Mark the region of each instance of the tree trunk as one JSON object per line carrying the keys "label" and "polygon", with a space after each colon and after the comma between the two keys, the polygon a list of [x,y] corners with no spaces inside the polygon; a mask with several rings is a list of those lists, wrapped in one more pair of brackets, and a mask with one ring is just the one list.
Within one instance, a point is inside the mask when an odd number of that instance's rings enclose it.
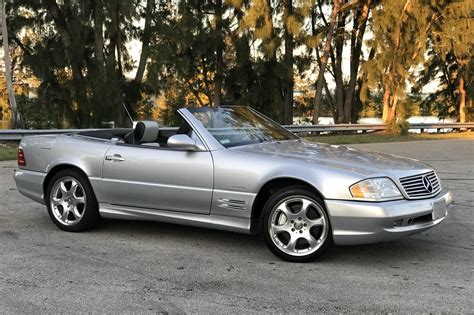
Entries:
{"label": "tree trunk", "polygon": [[122,36],[120,26],[121,3],[119,0],[116,5],[115,11],[116,29],[115,35],[116,39],[115,45],[116,43],[117,59],[117,68],[119,80],[123,78],[122,54]]}
{"label": "tree trunk", "polygon": [[396,119],[396,111],[398,103],[398,95],[396,94],[392,96],[391,106],[389,112],[388,118],[388,122],[394,122]]}
{"label": "tree trunk", "polygon": [[214,87],[213,106],[217,107],[221,105],[222,90],[224,66],[223,55],[224,46],[223,29],[222,23],[223,7],[222,0],[216,0],[215,8],[216,30],[217,37],[216,54],[216,69],[214,79]]}
{"label": "tree trunk", "polygon": [[[335,103],[333,99],[326,80],[324,76],[323,75],[324,83],[324,87],[326,95],[330,104],[331,112],[331,114],[335,123],[337,123],[338,118],[337,115],[337,111],[335,108]],[[317,35],[316,26],[316,12],[313,10],[311,13],[311,17],[312,35],[315,36]],[[322,67],[321,64],[321,60],[318,49],[314,48],[316,59],[319,69],[323,68]],[[320,12],[322,12],[321,1],[322,0],[318,0],[318,6],[320,10]],[[327,24],[325,20],[323,21]],[[324,16],[322,16],[323,18],[324,20]]]}
{"label": "tree trunk", "polygon": [[382,120],[385,124],[390,122],[389,118],[390,104],[390,97],[391,95],[390,86],[387,82],[387,84],[385,84],[383,99],[383,109]]}
{"label": "tree trunk", "polygon": [[466,93],[465,82],[463,77],[461,77],[459,81],[459,94],[460,92],[459,99],[459,122],[461,123],[465,123],[466,121]]}
{"label": "tree trunk", "polygon": [[319,111],[320,105],[322,98],[322,90],[324,81],[324,74],[326,69],[328,58],[331,48],[331,42],[334,29],[336,23],[336,19],[337,15],[340,10],[340,0],[333,0],[333,7],[327,32],[324,53],[321,59],[321,66],[319,72],[315,94],[315,97],[313,101],[313,106],[314,110],[313,115],[313,124],[318,124],[319,116]]}
{"label": "tree trunk", "polygon": [[144,30],[142,40],[142,48],[139,61],[137,71],[134,79],[134,83],[137,87],[141,84],[144,74],[149,53],[149,44],[152,36],[151,21],[152,21],[155,2],[155,0],[147,0],[145,20]]}
{"label": "tree trunk", "polygon": [[351,119],[352,114],[352,110],[355,100],[355,92],[359,68],[362,48],[363,40],[370,10],[371,0],[368,0],[363,3],[362,7],[362,11],[359,16],[354,19],[354,26],[351,41],[350,71],[350,80],[346,91],[344,109],[344,120],[348,123]]}
{"label": "tree trunk", "polygon": [[293,12],[293,6],[292,4],[293,0],[285,0],[284,14],[285,32],[284,31],[285,48],[284,63],[286,70],[286,74],[284,84],[284,123],[288,125],[293,124],[293,111],[294,89],[294,72],[293,68],[294,60],[293,52],[294,48],[293,35],[289,31],[287,25],[288,19]]}
{"label": "tree trunk", "polygon": [[116,72],[119,78],[122,78],[123,72],[122,68],[121,53],[121,48],[122,44],[120,28],[120,7],[121,5],[119,1],[111,3],[111,9],[109,25],[108,33],[110,38],[109,40],[108,47],[107,66],[111,69]]}
{"label": "tree trunk", "polygon": [[443,76],[442,76],[445,82],[449,92],[449,95],[451,100],[451,104],[455,109],[456,107],[456,98],[454,92],[454,88],[450,77],[448,68],[446,64],[446,61],[443,60],[439,54],[438,57],[440,64],[441,62],[442,73],[443,71]]}
{"label": "tree trunk", "polygon": [[13,128],[19,128],[19,116],[17,111],[16,100],[13,87],[12,80],[12,75],[10,58],[8,38],[8,33],[6,17],[6,11],[5,7],[6,5],[5,0],[0,0],[2,19],[2,35],[4,54],[5,75],[8,97],[12,119]]}
{"label": "tree trunk", "polygon": [[97,70],[100,77],[102,81],[105,81],[104,60],[105,62],[104,55],[104,49],[103,26],[104,19],[103,14],[103,9],[102,0],[95,0],[94,7],[94,44],[95,44],[94,48],[96,63]]}
{"label": "tree trunk", "polygon": [[333,59],[336,88],[336,97],[338,118],[338,122],[346,123],[347,122],[344,117],[344,86],[342,70],[342,58],[344,46],[344,42],[345,22],[346,15],[340,12],[338,15],[337,29],[335,33],[335,56],[331,59]]}

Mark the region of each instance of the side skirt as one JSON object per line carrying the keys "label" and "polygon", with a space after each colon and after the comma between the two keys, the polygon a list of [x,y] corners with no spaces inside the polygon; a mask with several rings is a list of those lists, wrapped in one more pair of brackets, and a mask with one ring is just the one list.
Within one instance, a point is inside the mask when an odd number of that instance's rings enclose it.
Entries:
{"label": "side skirt", "polygon": [[100,215],[104,218],[130,220],[136,220],[153,221],[170,223],[222,230],[246,234],[251,234],[250,229],[250,220],[248,219],[218,215],[208,215],[161,210],[138,208],[107,204],[103,203],[99,203],[99,209]]}

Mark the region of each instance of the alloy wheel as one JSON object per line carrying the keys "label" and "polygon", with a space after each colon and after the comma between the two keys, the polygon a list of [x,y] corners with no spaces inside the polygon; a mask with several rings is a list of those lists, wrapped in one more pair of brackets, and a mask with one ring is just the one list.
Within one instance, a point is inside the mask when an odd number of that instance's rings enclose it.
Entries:
{"label": "alloy wheel", "polygon": [[69,176],[58,179],[51,190],[50,201],[52,212],[55,218],[62,224],[69,226],[76,224],[82,219],[86,209],[86,197],[84,189],[80,182],[72,177]]}
{"label": "alloy wheel", "polygon": [[292,256],[305,256],[315,252],[323,245],[328,235],[328,219],[325,212],[319,203],[305,196],[291,196],[278,203],[272,210],[268,224],[269,233],[272,241],[282,252]]}

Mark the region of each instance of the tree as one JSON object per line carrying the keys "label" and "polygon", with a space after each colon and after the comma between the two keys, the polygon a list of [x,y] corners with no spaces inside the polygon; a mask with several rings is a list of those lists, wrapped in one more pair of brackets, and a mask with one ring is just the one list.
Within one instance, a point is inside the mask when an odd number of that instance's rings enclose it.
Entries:
{"label": "tree", "polygon": [[[298,114],[312,116],[313,123],[317,123],[320,114],[331,114],[336,122],[356,122],[360,113],[376,112],[374,95],[383,95],[383,120],[389,122],[407,116],[395,113],[408,103],[406,95],[411,86],[417,94],[427,84],[440,79],[439,88],[426,99],[437,104],[439,115],[454,115],[461,121],[468,119],[474,89],[472,53],[474,39],[472,22],[473,2],[466,0],[447,0],[437,1],[415,0],[392,1],[384,0],[217,0],[213,1],[99,0],[69,1],[48,0],[40,1],[17,0],[7,6],[10,46],[24,53],[14,63],[33,72],[41,81],[38,90],[38,101],[25,103],[29,113],[38,105],[44,113],[51,108],[62,117],[56,121],[64,121],[66,126],[91,127],[114,121],[116,126],[129,124],[124,107],[136,118],[155,115],[151,107],[157,98],[166,120],[173,108],[190,105],[215,106],[222,104],[241,104],[251,106],[282,123],[292,124],[296,88],[306,94],[298,97]],[[136,65],[126,44],[133,40],[139,42],[141,47]],[[371,105],[364,105],[363,99],[371,99]]]}
{"label": "tree", "polygon": [[[460,122],[466,122],[468,111],[467,107],[469,95],[468,91],[472,90],[473,81],[469,79],[469,68],[472,63],[472,56],[474,49],[474,23],[472,17],[474,10],[474,2],[465,0],[454,0],[450,1],[445,1],[435,2],[431,8],[436,19],[433,18],[434,30],[430,35],[430,39],[433,45],[433,49],[439,60],[443,74],[443,78],[453,101],[455,98],[455,86],[457,91],[457,106],[455,106],[455,112],[457,117]],[[455,70],[450,77],[451,70]]]}
{"label": "tree", "polygon": [[[120,1],[87,0],[79,2],[47,0],[39,2],[35,1],[18,0],[9,6],[9,16],[12,16],[13,26],[12,41],[24,51],[23,65],[32,69],[33,73],[44,82],[39,88],[49,89],[66,88],[72,96],[63,105],[70,114],[64,117],[68,125],[78,127],[102,126],[106,122],[113,121],[118,125],[123,125],[127,121],[123,106],[124,102],[133,113],[141,92],[140,91],[148,56],[148,43],[153,27],[151,21],[155,8],[155,1],[138,1],[138,7],[134,0]],[[133,36],[140,39],[143,43],[141,57],[138,63],[138,70],[134,80],[125,79],[124,73],[132,70],[132,61],[125,43]],[[143,31],[134,25],[143,15],[145,19],[145,27]],[[26,28],[35,34],[34,40],[22,36]],[[44,91],[40,96],[55,94]]]}
{"label": "tree", "polygon": [[[359,1],[357,9],[354,14],[352,32],[351,30],[350,45],[351,50],[350,57],[350,78],[347,86],[344,105],[343,122],[347,122],[351,121],[355,123],[358,119],[350,119],[354,116],[355,112],[353,108],[354,104],[358,101],[359,95],[356,94],[356,86],[359,73],[359,68],[362,55],[363,40],[365,33],[371,8],[374,5],[372,0]],[[342,118],[340,112],[339,119]]]}
{"label": "tree", "polygon": [[394,122],[398,101],[405,93],[407,81],[413,81],[415,67],[423,62],[427,39],[427,35],[432,26],[432,22],[436,17],[425,3],[419,0],[406,0],[402,2],[383,0],[373,13],[373,22],[372,27],[373,37],[367,44],[375,50],[375,57],[364,64],[364,70],[367,74],[367,85],[371,88],[381,88],[383,92],[383,122],[388,123]]}
{"label": "tree", "polygon": [[331,48],[331,43],[334,30],[336,23],[336,18],[340,11],[341,5],[340,0],[333,0],[333,5],[328,27],[326,34],[324,50],[323,54],[321,58],[320,67],[316,85],[315,96],[313,103],[313,124],[318,124],[319,116],[319,109],[322,97],[322,90],[324,83],[324,75],[328,61],[329,55]]}
{"label": "tree", "polygon": [[1,0],[0,3],[1,8],[2,30],[2,35],[4,55],[5,75],[8,97],[9,102],[12,115],[12,124],[14,128],[18,128],[19,124],[19,117],[17,112],[17,108],[15,95],[12,82],[11,66],[10,57],[9,41],[7,23],[7,18],[5,6],[5,0]]}

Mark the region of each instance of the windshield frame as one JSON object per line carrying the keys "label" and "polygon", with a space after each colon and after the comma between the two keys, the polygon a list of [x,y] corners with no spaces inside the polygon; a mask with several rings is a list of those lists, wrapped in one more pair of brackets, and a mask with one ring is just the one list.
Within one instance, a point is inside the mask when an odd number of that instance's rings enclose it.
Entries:
{"label": "windshield frame", "polygon": [[[263,143],[271,143],[287,141],[291,141],[300,140],[300,138],[281,125],[270,118],[264,115],[259,112],[248,106],[232,105],[222,105],[216,108],[208,107],[200,107],[186,108],[185,110],[189,112],[193,119],[199,123],[197,124],[193,124],[196,128],[199,124],[200,133],[206,133],[205,140],[210,142],[217,145],[222,148],[232,148]],[[218,109],[220,108],[224,109],[235,108],[241,108],[247,110],[254,115],[266,125],[270,125],[270,128],[266,127],[269,131],[273,128],[276,131],[281,135],[286,137],[286,139],[278,139],[271,141],[265,141],[257,142],[253,141],[237,143],[233,143],[230,145],[226,145],[222,143],[214,136],[210,130],[205,127],[203,123],[193,114],[200,112],[206,112]]]}

